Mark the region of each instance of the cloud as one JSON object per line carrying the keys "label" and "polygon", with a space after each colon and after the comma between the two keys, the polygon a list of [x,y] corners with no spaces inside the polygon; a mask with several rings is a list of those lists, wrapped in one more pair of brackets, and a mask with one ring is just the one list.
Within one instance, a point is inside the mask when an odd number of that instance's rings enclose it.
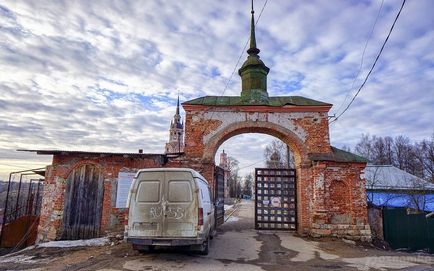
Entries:
{"label": "cloud", "polygon": [[[168,125],[173,114],[178,91],[183,101],[206,95],[221,95],[249,34],[249,5],[236,1],[128,1],[108,3],[104,1],[47,1],[13,1],[0,4],[0,163],[21,163],[19,159],[38,162],[39,157],[13,152],[17,148],[45,148],[124,151],[136,151],[139,147],[148,152],[162,152],[168,135]],[[321,1],[297,2],[269,1],[257,26],[257,40],[261,58],[270,69],[268,88],[270,95],[299,95],[335,104],[330,113],[339,113],[347,104],[369,69],[401,4],[394,1],[385,1],[377,24],[367,48],[361,73],[353,89],[351,86],[359,68],[363,49],[380,6],[379,1]],[[332,143],[336,145],[354,145],[362,133],[389,135],[405,134],[417,141],[433,134],[434,76],[434,22],[431,15],[434,5],[432,1],[408,1],[372,76],[348,112],[330,127]],[[228,154],[239,158],[241,164],[249,164],[253,158],[262,158],[262,151],[256,147],[269,142],[270,138],[242,135],[224,144]],[[240,91],[240,80],[236,72],[224,95],[238,95]],[[264,2],[256,0],[257,17]],[[247,56],[244,51],[239,66]]]}

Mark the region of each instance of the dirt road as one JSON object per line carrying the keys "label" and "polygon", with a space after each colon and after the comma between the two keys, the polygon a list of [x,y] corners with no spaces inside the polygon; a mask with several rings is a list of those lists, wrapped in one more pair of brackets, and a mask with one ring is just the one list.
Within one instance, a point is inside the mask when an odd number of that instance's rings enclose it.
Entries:
{"label": "dirt road", "polygon": [[365,246],[361,246],[333,239],[313,239],[301,238],[291,233],[283,232],[267,232],[254,230],[253,205],[252,201],[243,201],[226,223],[219,228],[217,237],[210,242],[210,255],[202,256],[183,250],[160,250],[147,254],[140,254],[131,249],[130,245],[123,242],[117,245],[110,244],[98,247],[53,248],[36,248],[24,251],[11,255],[0,257],[0,270],[63,270],[67,271],[78,270],[91,270],[110,271],[123,270],[130,271],[149,270],[153,271],[186,270],[246,270],[250,271],[263,270],[269,271],[290,270],[407,270],[422,271],[434,270],[434,256],[396,252],[388,252]]}

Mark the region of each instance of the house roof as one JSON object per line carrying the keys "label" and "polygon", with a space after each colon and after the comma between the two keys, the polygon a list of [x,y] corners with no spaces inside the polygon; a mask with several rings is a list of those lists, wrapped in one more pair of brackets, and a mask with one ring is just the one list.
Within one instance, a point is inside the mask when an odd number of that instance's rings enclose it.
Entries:
{"label": "house roof", "polygon": [[[219,106],[229,106],[252,105],[265,105],[260,103],[256,104],[252,103],[249,101],[243,101],[240,96],[205,96],[181,103],[184,105],[196,105]],[[269,97],[267,106],[271,106],[280,107],[287,105],[304,106],[332,106],[332,104],[327,103],[303,97],[299,96],[278,96],[274,97]]]}
{"label": "house roof", "polygon": [[59,155],[57,154],[65,155],[70,154],[97,155],[118,156],[125,156],[144,157],[163,157],[166,155],[162,154],[158,154],[140,153],[118,152],[107,152],[87,151],[65,150],[35,150],[19,149],[16,151],[33,152],[34,152],[40,155]]}
{"label": "house roof", "polygon": [[333,153],[311,153],[309,154],[309,158],[313,161],[325,161],[344,162],[366,163],[368,163],[367,159],[363,157],[353,153],[339,149],[335,147],[331,146],[332,152]]}
{"label": "house roof", "polygon": [[434,191],[434,184],[426,181],[420,178],[398,168],[391,165],[368,165],[365,169],[366,186],[367,190],[388,190],[392,191],[403,190],[413,191],[417,190],[422,191]]}

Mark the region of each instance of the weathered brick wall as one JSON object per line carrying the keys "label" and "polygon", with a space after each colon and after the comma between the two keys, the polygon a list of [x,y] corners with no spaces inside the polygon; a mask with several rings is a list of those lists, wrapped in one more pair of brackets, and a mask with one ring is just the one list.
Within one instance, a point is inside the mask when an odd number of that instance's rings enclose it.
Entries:
{"label": "weathered brick wall", "polygon": [[174,165],[191,167],[197,170],[213,183],[213,165],[215,153],[220,145],[229,138],[244,133],[264,133],[280,139],[290,147],[295,155],[297,178],[297,209],[298,231],[303,234],[309,234],[315,236],[332,236],[363,240],[370,240],[370,230],[367,221],[365,181],[360,175],[366,164],[362,163],[344,163],[324,162],[312,163],[308,157],[308,153],[316,153],[331,154],[327,114],[328,108],[310,108],[310,111],[300,107],[277,108],[257,106],[211,107],[186,105],[184,108],[186,112],[185,153]]}
{"label": "weathered brick wall", "polygon": [[362,163],[313,162],[309,158],[310,153],[331,154],[327,116],[327,110],[309,111],[299,110],[295,107],[286,108],[258,107],[253,106],[247,107],[216,109],[190,106],[186,109],[185,154],[165,160],[160,156],[151,156],[134,157],[126,155],[80,154],[60,154],[54,156],[52,165],[47,168],[46,178],[39,230],[39,240],[52,240],[60,237],[62,224],[66,183],[69,173],[75,168],[88,163],[97,165],[102,171],[104,178],[104,191],[101,232],[109,231],[121,224],[127,215],[127,208],[115,208],[115,202],[118,174],[122,171],[128,172],[151,167],[180,167],[193,168],[202,174],[214,188],[214,156],[219,146],[228,139],[241,133],[262,133],[274,136],[290,146],[295,156],[297,179],[297,210],[298,232],[315,236],[332,236],[363,240],[370,240],[370,229],[367,218],[365,180],[359,176],[366,165]]}
{"label": "weathered brick wall", "polygon": [[115,208],[115,202],[117,183],[117,179],[119,172],[127,172],[136,171],[141,168],[160,167],[164,166],[164,162],[159,156],[151,157],[133,157],[118,155],[114,156],[110,155],[100,155],[67,154],[63,155],[54,155],[52,165],[47,168],[46,176],[43,194],[40,223],[38,229],[38,241],[54,240],[60,238],[62,229],[66,182],[69,174],[73,169],[85,164],[94,164],[102,170],[104,181],[103,210],[102,209],[101,230],[102,233],[109,231],[121,225],[127,214],[128,210],[125,208]]}
{"label": "weathered brick wall", "polygon": [[327,115],[328,108],[326,111],[322,108],[308,112],[304,109],[295,107],[289,108],[280,108],[267,107],[265,110],[262,106],[235,107],[231,108],[227,107],[223,108],[212,107],[208,108],[199,107],[189,105],[184,107],[186,112],[185,139],[185,153],[190,157],[197,157],[205,160],[214,161],[215,152],[220,144],[229,138],[238,134],[251,132],[268,134],[279,138],[287,144],[298,153],[330,153],[329,133]]}
{"label": "weathered brick wall", "polygon": [[312,207],[310,211],[313,213],[311,234],[314,236],[330,236],[343,237],[356,240],[370,240],[371,233],[367,217],[367,206],[365,184],[365,179],[361,177],[365,164],[361,163],[316,162],[312,170],[313,172],[313,196],[310,203]]}

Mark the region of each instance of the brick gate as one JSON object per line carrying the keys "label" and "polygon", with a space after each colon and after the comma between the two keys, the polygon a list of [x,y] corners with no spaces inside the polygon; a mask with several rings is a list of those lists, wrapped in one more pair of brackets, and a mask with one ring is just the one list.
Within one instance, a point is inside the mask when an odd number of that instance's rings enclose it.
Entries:
{"label": "brick gate", "polygon": [[214,157],[217,150],[223,142],[234,136],[245,133],[259,133],[271,135],[281,140],[291,148],[295,159],[297,208],[296,227],[300,233],[315,236],[335,236],[365,240],[371,238],[367,217],[365,182],[362,173],[367,161],[363,158],[330,146],[328,115],[331,104],[299,96],[269,96],[267,89],[267,76],[269,69],[259,57],[259,50],[256,45],[253,13],[252,11],[250,46],[247,59],[239,70],[241,81],[241,96],[206,96],[181,103],[186,113],[185,123],[184,156],[177,160],[168,163],[173,165],[192,167],[199,171],[209,180],[214,180]]}
{"label": "brick gate", "polygon": [[102,185],[102,206],[99,232],[106,232],[115,226],[119,226],[124,219],[128,209],[115,205],[117,183],[121,173],[134,172],[141,168],[154,167],[186,167],[196,169],[210,181],[214,183],[214,157],[217,150],[222,143],[234,136],[246,133],[259,133],[271,135],[281,140],[291,148],[295,159],[296,207],[295,227],[300,234],[308,234],[314,236],[333,236],[365,240],[370,239],[370,231],[367,217],[365,180],[362,174],[367,162],[364,158],[338,149],[330,145],[328,116],[331,104],[299,96],[269,96],[267,89],[267,76],[270,70],[259,57],[259,50],[256,46],[254,19],[252,11],[250,46],[247,59],[239,70],[241,78],[241,92],[239,96],[206,96],[184,102],[182,105],[186,113],[185,126],[184,153],[170,156],[138,153],[115,153],[50,150],[26,150],[40,154],[53,155],[53,162],[47,169],[38,235],[38,240],[52,240],[61,238],[66,224],[63,217],[71,215],[66,205],[68,201],[65,197],[69,175],[74,169],[86,164],[96,165],[101,169]]}

